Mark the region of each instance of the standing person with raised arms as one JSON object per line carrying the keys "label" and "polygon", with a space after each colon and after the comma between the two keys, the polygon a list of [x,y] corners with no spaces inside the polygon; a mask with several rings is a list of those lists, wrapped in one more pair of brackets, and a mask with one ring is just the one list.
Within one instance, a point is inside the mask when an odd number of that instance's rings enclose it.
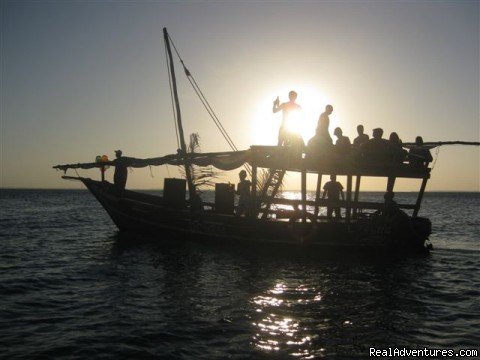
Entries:
{"label": "standing person with raised arms", "polygon": [[293,115],[301,110],[301,106],[294,102],[297,97],[297,93],[293,90],[288,93],[289,101],[281,104],[278,96],[273,103],[273,107],[272,109],[273,113],[278,113],[276,112],[282,111],[282,122],[279,130],[278,141],[278,146],[286,145],[290,138],[287,127],[287,123]]}

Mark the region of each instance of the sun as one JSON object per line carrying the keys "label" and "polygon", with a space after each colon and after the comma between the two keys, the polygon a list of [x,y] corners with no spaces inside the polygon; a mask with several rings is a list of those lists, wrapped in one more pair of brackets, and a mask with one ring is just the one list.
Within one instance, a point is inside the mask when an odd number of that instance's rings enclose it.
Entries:
{"label": "sun", "polygon": [[273,101],[279,96],[280,103],[289,102],[288,95],[289,91],[294,90],[297,94],[297,98],[295,102],[301,107],[301,110],[292,112],[286,119],[285,126],[289,131],[300,134],[306,144],[310,138],[314,136],[319,116],[324,110],[326,105],[330,103],[330,99],[318,89],[312,86],[300,85],[293,86],[266,92],[258,106],[255,114],[252,118],[251,126],[252,132],[251,137],[254,144],[259,145],[276,145],[278,140],[278,132],[282,123],[283,115],[281,111],[274,114],[272,111]]}

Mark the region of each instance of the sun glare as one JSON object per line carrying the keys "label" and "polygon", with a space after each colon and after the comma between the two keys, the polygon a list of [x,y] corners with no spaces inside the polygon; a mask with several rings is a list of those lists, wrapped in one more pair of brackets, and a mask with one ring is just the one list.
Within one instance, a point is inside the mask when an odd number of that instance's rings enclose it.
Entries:
{"label": "sun glare", "polygon": [[289,102],[288,95],[289,91],[293,90],[297,92],[298,96],[295,102],[301,106],[301,111],[292,111],[287,118],[285,125],[287,130],[294,133],[300,134],[306,144],[310,138],[314,136],[319,116],[324,111],[325,106],[331,102],[323,93],[314,87],[306,86],[293,86],[290,88],[284,88],[266,93],[257,107],[256,113],[252,118],[253,120],[251,124],[253,144],[260,145],[276,145],[278,138],[278,132],[282,122],[283,115],[281,111],[274,114],[272,110],[273,101],[279,96],[280,103]]}

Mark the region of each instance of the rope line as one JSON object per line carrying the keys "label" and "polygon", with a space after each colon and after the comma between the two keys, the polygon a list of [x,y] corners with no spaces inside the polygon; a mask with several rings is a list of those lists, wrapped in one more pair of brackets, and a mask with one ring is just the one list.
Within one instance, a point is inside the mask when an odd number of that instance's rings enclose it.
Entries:
{"label": "rope line", "polygon": [[[216,126],[232,150],[238,151],[238,149],[231,138],[227,131],[223,125],[205,96],[197,82],[191,73],[186,66],[175,45],[169,33],[168,35],[169,39],[178,58],[183,67],[186,76],[191,85],[201,102],[204,107]],[[245,164],[244,166],[250,175],[252,175],[251,169],[249,165]]]}
{"label": "rope line", "polygon": [[437,162],[440,150],[440,146],[439,145],[436,149],[435,155],[435,159],[433,163],[431,168],[433,172],[434,167],[435,169],[436,162]]}
{"label": "rope line", "polygon": [[182,65],[185,73],[188,79],[194,90],[217,127],[222,134],[229,145],[234,151],[239,151],[236,147],[231,138],[221,123],[218,117],[210,104],[201,90],[198,84],[193,76],[186,66],[175,45],[169,33],[169,39],[174,49],[174,50]]}

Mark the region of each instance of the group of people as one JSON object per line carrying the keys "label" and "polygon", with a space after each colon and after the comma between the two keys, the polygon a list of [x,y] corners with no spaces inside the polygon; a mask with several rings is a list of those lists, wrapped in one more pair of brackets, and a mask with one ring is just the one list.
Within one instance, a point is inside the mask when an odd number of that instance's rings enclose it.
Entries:
{"label": "group of people", "polygon": [[[383,138],[383,129],[379,128],[373,129],[372,138],[365,134],[363,125],[357,125],[358,136],[353,141],[353,145],[348,137],[344,135],[342,130],[339,126],[334,129],[333,134],[337,139],[335,144],[329,132],[330,119],[329,117],[333,112],[333,105],[327,105],[324,112],[320,115],[316,129],[315,135],[308,141],[306,149],[307,157],[314,158],[332,158],[342,160],[351,155],[356,160],[364,160],[372,162],[383,162],[390,161],[401,163],[407,159],[412,166],[425,166],[432,161],[432,157],[428,149],[422,148],[423,140],[421,136],[417,136],[416,141],[417,148],[412,148],[408,153],[403,149],[403,145],[401,140],[396,132],[392,132],[388,140]],[[296,103],[297,93],[291,90],[288,95],[290,101],[280,104],[278,96],[273,103],[273,113],[282,111],[282,121],[279,132],[278,141],[278,146],[283,146],[287,145],[294,146],[305,146],[300,135],[289,131],[286,127],[288,121],[292,114],[301,110],[301,106]]]}
{"label": "group of people", "polygon": [[[320,115],[314,136],[308,142],[306,148],[306,155],[310,158],[320,158],[324,157],[342,160],[351,155],[355,160],[364,160],[372,162],[392,162],[401,163],[408,159],[410,165],[417,167],[426,166],[433,160],[429,150],[422,147],[423,141],[422,136],[417,136],[415,141],[416,147],[410,149],[408,153],[404,148],[401,140],[396,132],[391,133],[388,140],[383,138],[383,129],[379,128],[373,129],[372,138],[365,134],[363,125],[357,125],[358,136],[351,142],[339,126],[334,129],[333,134],[337,139],[334,143],[329,131],[330,116],[333,112],[333,105],[327,105],[324,112]],[[280,103],[278,96],[273,103],[272,113],[282,112],[282,120],[278,137],[278,146],[306,147],[303,140],[299,134],[289,131],[287,124],[291,116],[301,110],[301,106],[296,103],[297,94],[294,90],[288,93],[289,102]],[[247,173],[243,169],[239,174],[240,180],[238,184],[236,193],[239,197],[237,215],[247,214],[250,204],[250,195],[251,183],[246,177]],[[323,199],[327,198],[329,202],[337,204],[340,198],[344,199],[343,186],[336,179],[336,175],[331,175],[330,180],[323,186]],[[333,213],[340,218],[340,208],[336,206],[328,206],[327,215],[330,219]]]}
{"label": "group of people", "polygon": [[[333,134],[337,139],[335,145],[329,132],[330,120],[329,116],[333,113],[333,105],[327,105],[324,112],[320,115],[314,136],[308,141],[306,149],[307,157],[314,158],[328,157],[341,160],[351,155],[357,160],[361,159],[371,161],[392,161],[401,163],[407,159],[412,166],[424,167],[433,160],[429,150],[423,147],[423,140],[421,136],[417,136],[415,142],[418,147],[412,148],[408,153],[403,149],[402,142],[396,132],[392,132],[388,140],[383,138],[383,129],[379,128],[373,129],[372,138],[365,134],[363,125],[357,125],[358,136],[351,142],[339,126],[334,129]],[[289,102],[280,103],[278,96],[273,103],[272,113],[282,112],[282,122],[279,130],[278,141],[278,146],[297,146],[303,149],[305,145],[300,135],[287,129],[287,123],[292,114],[300,112],[301,108],[296,102],[297,94],[294,90],[288,93]],[[251,205],[251,182],[247,178],[247,171],[243,170],[239,172],[240,181],[237,186],[236,193],[239,197],[236,215],[245,215],[249,212]],[[114,183],[120,192],[124,191],[127,178],[127,166],[120,150],[116,150]],[[326,196],[330,202],[337,204],[341,196],[343,200],[343,186],[337,181],[335,175],[331,175],[330,180],[324,186],[323,200]],[[341,210],[336,206],[330,206],[326,215],[331,218],[333,211],[338,218]]]}
{"label": "group of people", "polygon": [[[327,206],[327,214],[328,218],[332,218],[333,212],[337,218],[341,218],[340,208],[337,203],[340,199],[344,200],[343,186],[336,179],[336,175],[330,175],[330,181],[326,182],[323,188],[324,191],[321,199],[327,198],[331,206]],[[247,174],[245,170],[241,170],[239,173],[239,177],[240,181],[237,186],[236,194],[239,196],[238,205],[236,209],[236,213],[238,216],[247,215],[251,209],[251,181],[247,179]]]}

